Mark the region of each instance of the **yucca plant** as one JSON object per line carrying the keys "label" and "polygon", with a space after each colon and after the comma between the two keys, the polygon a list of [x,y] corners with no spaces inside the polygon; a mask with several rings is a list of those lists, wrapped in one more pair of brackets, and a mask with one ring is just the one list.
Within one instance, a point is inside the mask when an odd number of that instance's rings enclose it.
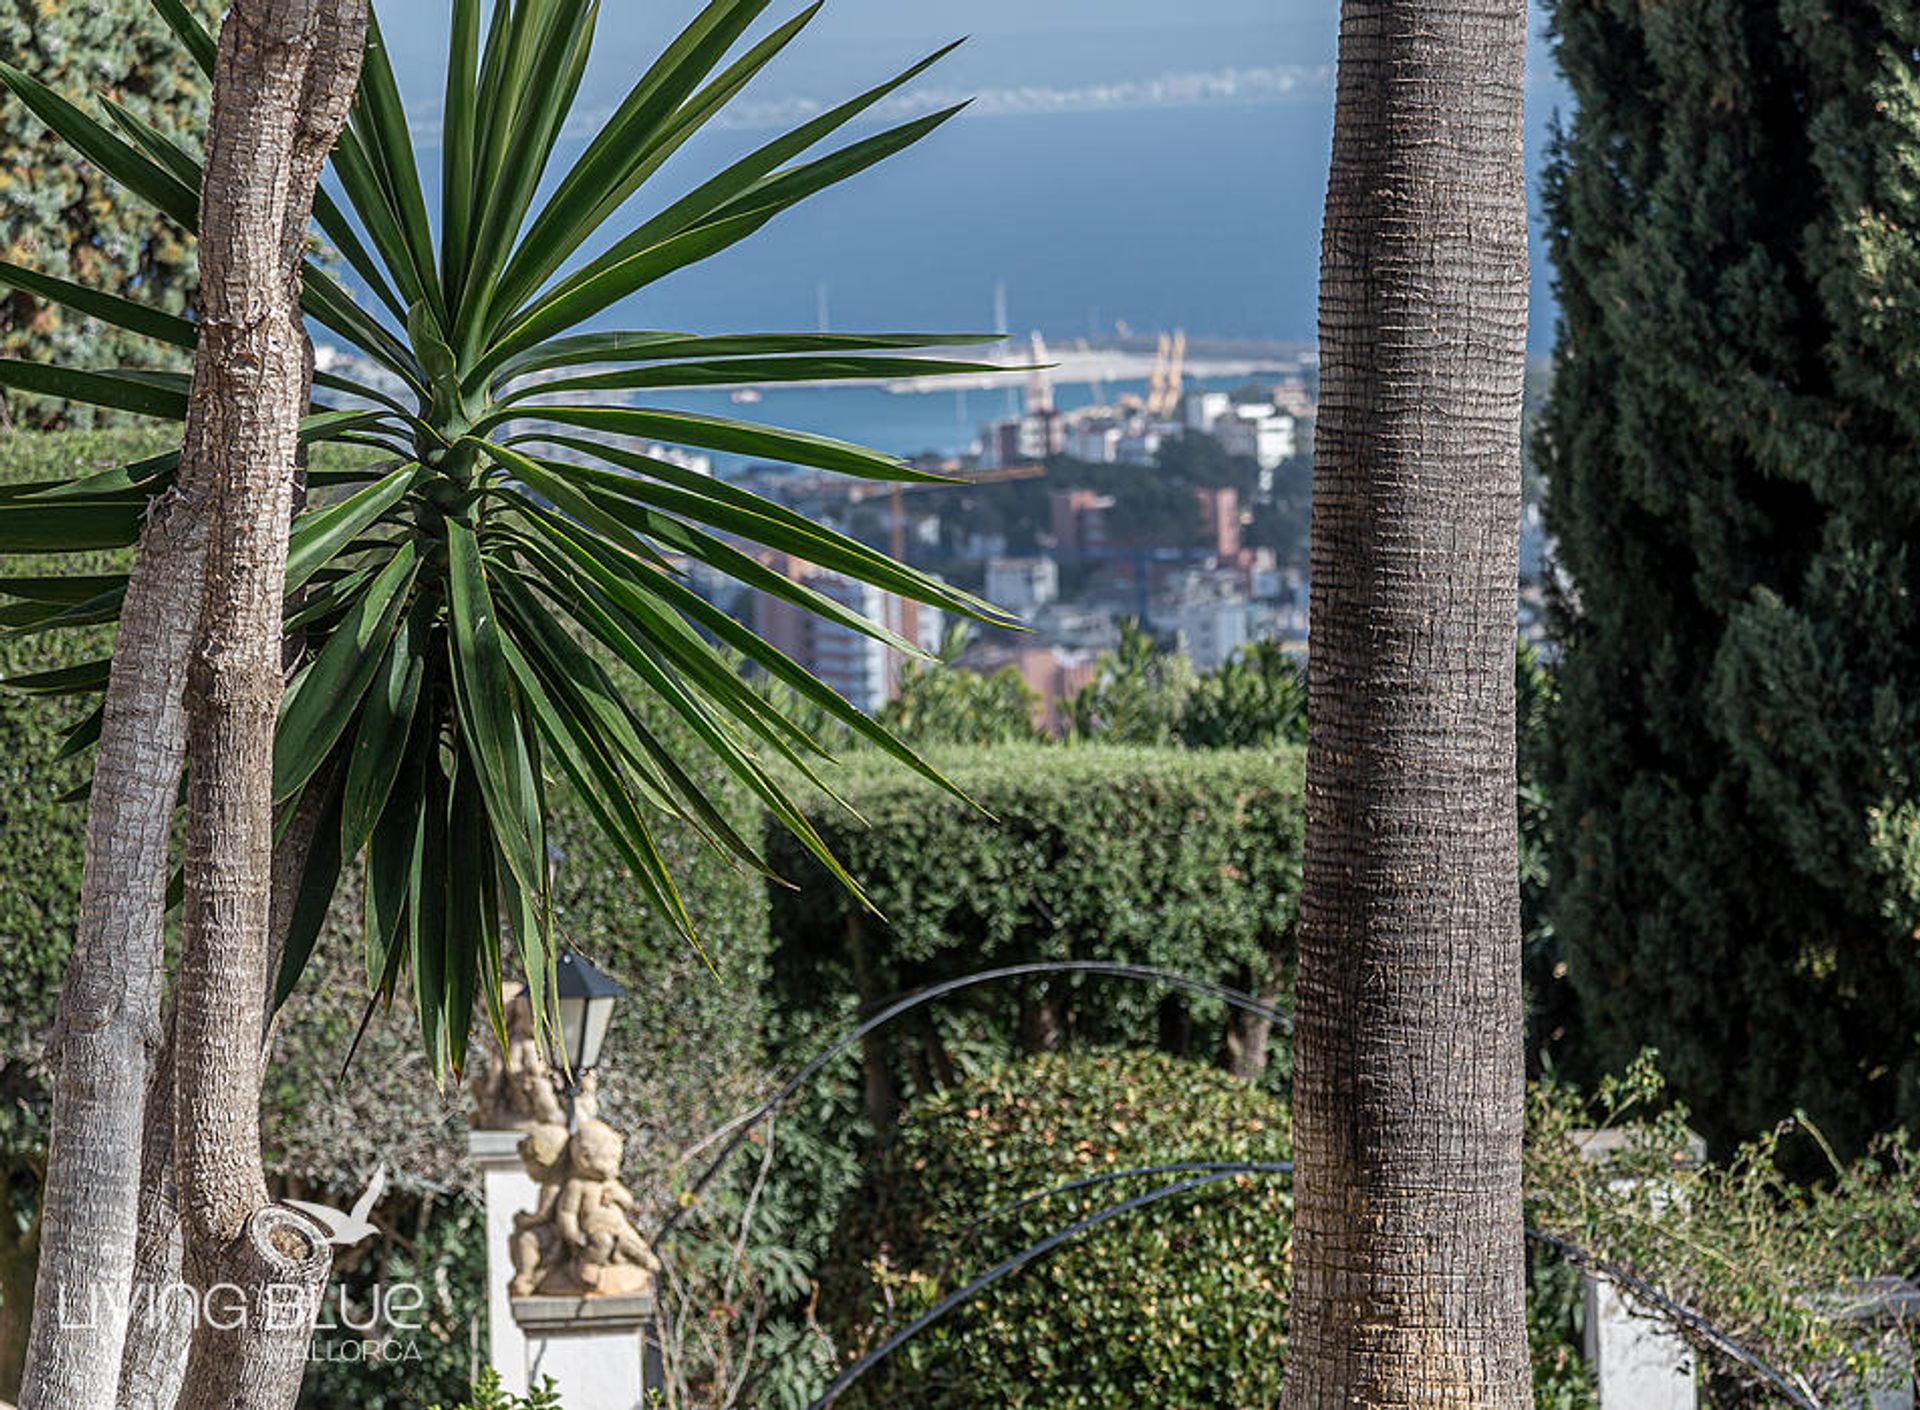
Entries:
{"label": "yucca plant", "polygon": [[[504,932],[544,1014],[553,959],[546,842],[552,785],[564,779],[622,852],[639,896],[687,940],[699,941],[653,837],[662,818],[679,819],[745,866],[766,870],[761,851],[706,798],[682,750],[702,750],[743,781],[770,813],[851,886],[780,780],[786,771],[811,779],[827,748],[797,717],[820,714],[925,773],[915,754],[795,663],[691,591],[679,567],[690,559],[905,652],[912,644],[774,570],[738,545],[762,545],[901,595],[986,621],[1009,620],[989,605],[764,499],[647,453],[648,442],[734,453],[875,480],[926,479],[900,460],[828,438],[707,416],[610,403],[609,396],[655,389],[982,370],[915,351],[982,341],[978,336],[580,332],[581,325],[652,284],[747,238],[788,208],[905,149],[955,114],[950,108],[807,157],[940,55],[779,136],[640,220],[594,258],[575,258],[664,164],[805,28],[818,4],[747,43],[770,0],[712,0],[665,51],[555,184],[544,180],[581,82],[600,7],[596,0],[495,0],[453,0],[438,220],[430,218],[397,85],[375,21],[353,117],[331,160],[345,206],[321,192],[316,224],[375,300],[362,307],[320,263],[307,263],[302,304],[312,319],[387,373],[384,386],[322,373],[302,439],[359,448],[359,459],[308,476],[317,500],[291,526],[287,630],[302,645],[280,720],[273,786],[283,817],[317,809],[320,818],[279,983],[283,999],[298,979],[346,860],[366,855],[365,960],[372,997],[390,1000],[407,970],[435,1072],[462,1066],[476,989],[498,1010]],[[145,506],[177,473],[178,452],[77,479],[17,487],[0,499],[0,553],[54,553],[134,544]],[[99,119],[3,64],[0,82],[86,158],[189,234],[197,216],[198,158],[107,98]],[[153,418],[183,420],[188,387],[183,375],[0,362],[0,385]],[[113,621],[125,576],[0,579],[9,630],[38,631]],[[194,347],[193,322],[9,264],[0,283],[168,345]],[[105,685],[106,660],[9,682],[48,695],[85,695]],[[211,70],[215,43],[179,0],[153,0],[192,62]],[[685,728],[667,739],[628,698],[635,689],[656,697]],[[98,731],[98,711],[75,728],[66,750],[85,750]],[[784,698],[741,677],[740,658],[782,686]]]}

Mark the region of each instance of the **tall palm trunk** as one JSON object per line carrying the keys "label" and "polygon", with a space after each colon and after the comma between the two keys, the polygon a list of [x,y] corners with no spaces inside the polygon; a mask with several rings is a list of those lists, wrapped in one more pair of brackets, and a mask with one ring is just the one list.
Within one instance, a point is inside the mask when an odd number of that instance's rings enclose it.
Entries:
{"label": "tall palm trunk", "polygon": [[301,263],[316,182],[353,99],[366,32],[366,0],[236,0],[222,28],[202,194],[202,317],[184,459],[210,485],[212,514],[199,629],[189,664],[187,704],[190,759],[184,926],[174,1025],[175,1161],[187,1270],[199,1289],[239,1288],[246,1315],[203,1316],[196,1328],[180,1402],[188,1410],[276,1410],[294,1403],[330,1255],[319,1229],[268,1201],[261,1155],[259,1109],[273,895],[272,745],[282,690],[282,606],[300,422],[311,386],[311,356],[299,310]]}
{"label": "tall palm trunk", "polygon": [[1525,1338],[1520,1168],[1523,1088],[1513,674],[1527,262],[1522,145],[1525,0],[1345,0],[1321,287],[1321,412],[1316,434],[1309,754],[1295,1089],[1298,1163],[1293,1315],[1285,1405],[1292,1408],[1530,1405]]}

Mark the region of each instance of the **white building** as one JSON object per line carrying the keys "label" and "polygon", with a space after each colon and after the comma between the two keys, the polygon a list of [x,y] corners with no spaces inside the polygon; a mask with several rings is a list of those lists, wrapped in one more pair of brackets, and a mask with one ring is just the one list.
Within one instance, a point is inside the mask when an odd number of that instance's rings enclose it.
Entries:
{"label": "white building", "polygon": [[1109,464],[1118,460],[1123,433],[1119,425],[1109,421],[1094,421],[1075,425],[1068,431],[1065,443],[1067,456],[1075,460],[1092,464]]}
{"label": "white building", "polygon": [[1188,394],[1185,401],[1185,422],[1188,430],[1205,435],[1213,435],[1218,422],[1231,414],[1233,404],[1230,395],[1224,392],[1196,391]]}
{"label": "white building", "polygon": [[[1234,406],[1232,415],[1221,418],[1215,425],[1213,435],[1229,453],[1252,457],[1263,473],[1268,475],[1296,454],[1298,446],[1295,419],[1269,405],[1257,404],[1243,404]],[[1262,493],[1269,492],[1270,486],[1263,482]]]}
{"label": "white building", "polygon": [[1188,603],[1155,615],[1155,624],[1174,633],[1195,668],[1202,672],[1218,669],[1241,647],[1253,639],[1252,604],[1244,600],[1229,599]]}
{"label": "white building", "polygon": [[[895,695],[903,654],[856,630],[822,618],[794,604],[761,593],[755,602],[755,626],[760,635],[858,708],[871,713]],[[939,650],[945,630],[945,616],[940,611],[836,574],[788,560],[783,569],[806,587],[897,634],[929,653]]]}
{"label": "white building", "polygon": [[985,582],[985,596],[991,602],[1024,618],[1029,617],[1040,608],[1058,599],[1060,591],[1058,566],[1054,558],[1041,556],[1034,558],[1002,558],[989,561]]}

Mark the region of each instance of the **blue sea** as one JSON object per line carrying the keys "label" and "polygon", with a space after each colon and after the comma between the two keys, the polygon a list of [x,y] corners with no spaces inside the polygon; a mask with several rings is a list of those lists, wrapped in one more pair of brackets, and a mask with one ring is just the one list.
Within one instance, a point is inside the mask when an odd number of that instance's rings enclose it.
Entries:
{"label": "blue sea", "polygon": [[[1021,115],[961,116],[919,146],[779,219],[745,244],[648,289],[601,321],[602,326],[719,331],[807,331],[825,320],[835,330],[993,330],[996,286],[1004,285],[1009,329],[1018,336],[1037,329],[1056,345],[1121,329],[1303,342],[1314,338],[1319,231],[1331,129],[1331,94],[1311,91],[1285,101]],[[996,393],[894,395],[875,389],[768,389],[763,403],[734,413],[854,439],[903,454],[964,449],[981,422],[1006,413],[1007,397]],[[635,203],[635,217],[770,134],[725,130],[697,138]],[[1553,313],[1546,259],[1535,250],[1532,348],[1542,354],[1551,346]],[[1550,111],[1539,103],[1529,123],[1530,164],[1537,168]],[[670,399],[688,409],[727,410],[725,393],[697,393]],[[421,153],[430,204],[438,195],[437,150]],[[563,143],[558,170],[579,147]],[[1066,406],[1085,392],[1062,388]]]}

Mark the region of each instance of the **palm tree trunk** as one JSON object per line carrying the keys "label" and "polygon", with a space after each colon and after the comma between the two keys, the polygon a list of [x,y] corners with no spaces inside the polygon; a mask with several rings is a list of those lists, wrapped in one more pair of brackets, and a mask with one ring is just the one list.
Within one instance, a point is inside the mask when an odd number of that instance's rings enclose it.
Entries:
{"label": "palm tree trunk", "polygon": [[1523,1087],[1513,675],[1527,276],[1522,133],[1525,0],[1345,0],[1321,290],[1322,409],[1317,428],[1306,843],[1298,993],[1296,1246],[1286,1405],[1292,1410],[1424,1406],[1521,1407],[1531,1403],[1524,1325],[1520,1165]]}
{"label": "palm tree trunk", "polygon": [[300,421],[307,401],[310,356],[299,311],[300,267],[316,181],[353,98],[366,31],[365,0],[236,0],[222,29],[202,193],[201,273],[203,309],[184,459],[209,484],[212,516],[199,630],[189,661],[187,705],[190,758],[183,942],[175,1001],[175,1161],[187,1272],[201,1290],[230,1285],[241,1296],[196,1327],[180,1402],[188,1410],[279,1410],[295,1401],[330,1254],[320,1229],[268,1201],[260,1145],[259,1109],[273,897],[272,741],[282,690],[282,600]]}

